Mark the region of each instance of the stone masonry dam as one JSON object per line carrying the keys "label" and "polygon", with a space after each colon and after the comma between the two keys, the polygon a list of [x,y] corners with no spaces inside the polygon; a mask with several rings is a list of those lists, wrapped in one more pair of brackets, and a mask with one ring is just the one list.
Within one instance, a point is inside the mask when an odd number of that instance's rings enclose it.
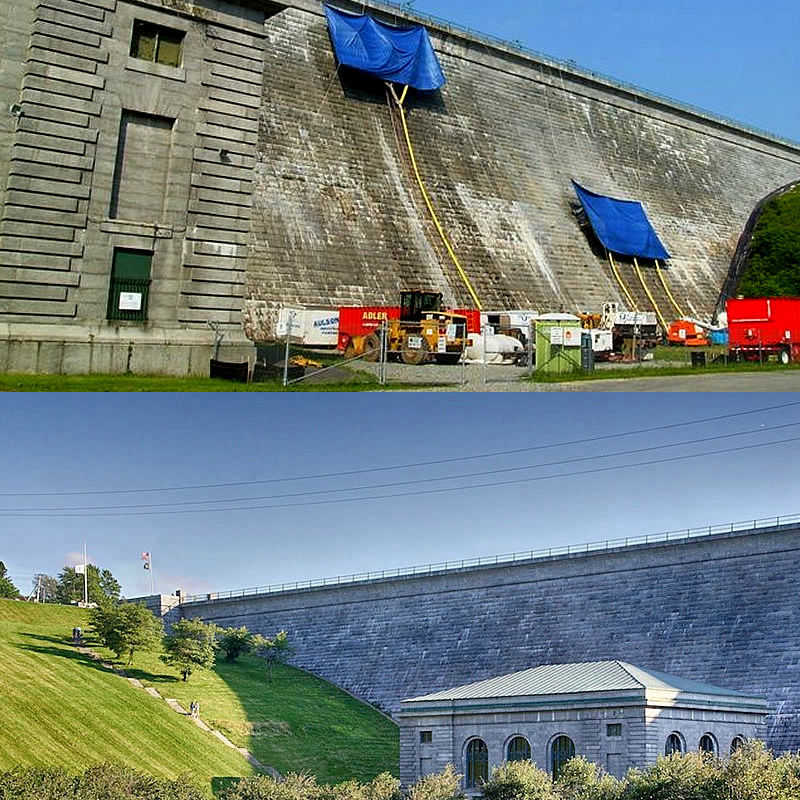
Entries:
{"label": "stone masonry dam", "polygon": [[[576,220],[571,178],[600,193],[643,201],[655,228],[672,254],[668,282],[686,313],[709,318],[717,305],[737,241],[755,204],[766,194],[800,176],[800,146],[764,136],[563,65],[539,59],[453,31],[428,26],[448,83],[437,93],[410,93],[409,125],[421,171],[462,262],[485,308],[533,308],[543,311],[599,311],[605,300],[625,301],[602,251],[593,245]],[[253,213],[247,273],[246,325],[253,334],[269,333],[275,304],[396,304],[399,290],[417,285],[443,291],[449,304],[471,306],[468,295],[436,234],[393,125],[384,85],[345,69],[337,71],[324,19],[316,4],[295,4],[268,20],[263,97],[254,176]],[[622,259],[621,273],[641,309],[651,307],[631,263]],[[650,265],[645,278],[661,308],[670,313],[670,304]]]}
{"label": "stone masonry dam", "polygon": [[[442,246],[413,174],[407,149],[382,83],[336,64],[320,0],[24,0],[0,5],[0,279],[0,370],[205,373],[215,340],[209,322],[224,332],[223,359],[253,358],[252,341],[271,338],[280,306],[396,305],[401,288],[437,289],[451,306],[470,306],[468,293]],[[720,305],[737,242],[756,203],[777,189],[800,179],[800,145],[556,61],[434,21],[425,22],[447,81],[436,93],[410,91],[405,106],[419,168],[445,229],[484,308],[599,312],[605,301],[627,303],[600,246],[579,224],[571,179],[598,193],[641,201],[671,256],[667,282],[686,314],[709,318]],[[343,0],[335,5],[399,24],[416,19],[409,9]],[[149,29],[181,43],[171,64],[140,45]],[[620,273],[640,309],[651,307],[631,263],[620,257]],[[668,317],[672,307],[649,262],[642,264],[645,282]]]}
{"label": "stone masonry dam", "polygon": [[620,659],[640,666],[763,696],[772,710],[767,722],[768,744],[779,751],[800,748],[800,573],[800,523],[793,521],[746,530],[714,528],[711,534],[604,548],[588,552],[576,547],[568,553],[465,568],[432,569],[430,574],[412,574],[242,596],[208,595],[208,599],[194,598],[170,612],[271,635],[285,628],[296,650],[292,662],[391,712],[402,699],[546,663]]}

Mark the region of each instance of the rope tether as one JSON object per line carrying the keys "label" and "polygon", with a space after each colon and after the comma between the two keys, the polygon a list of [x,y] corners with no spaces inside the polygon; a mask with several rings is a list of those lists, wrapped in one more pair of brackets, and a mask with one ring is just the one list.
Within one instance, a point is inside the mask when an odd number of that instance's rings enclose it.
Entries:
{"label": "rope tether", "polygon": [[668,327],[664,318],[651,292],[645,282],[643,274],[638,264],[638,259],[634,257],[633,262],[636,271],[643,288],[655,311],[661,323],[663,332],[666,334]]}
{"label": "rope tether", "polygon": [[482,306],[474,289],[466,273],[462,267],[446,235],[434,209],[418,168],[405,116],[404,103],[408,90],[408,85],[404,86],[401,96],[398,98],[393,85],[386,83],[400,111],[402,125],[405,139],[413,170],[426,205],[439,234],[455,266],[477,309],[482,311]]}
{"label": "rope tether", "polygon": [[679,316],[679,317],[683,318],[685,315],[683,311],[675,299],[668,286],[665,278],[660,268],[659,261],[655,260],[656,271],[660,281],[669,299]]}
{"label": "rope tether", "polygon": [[638,310],[636,302],[625,284],[619,271],[613,259],[611,252],[607,250],[608,257],[613,273],[617,280],[621,288],[623,293],[630,305],[630,310],[634,311]]}

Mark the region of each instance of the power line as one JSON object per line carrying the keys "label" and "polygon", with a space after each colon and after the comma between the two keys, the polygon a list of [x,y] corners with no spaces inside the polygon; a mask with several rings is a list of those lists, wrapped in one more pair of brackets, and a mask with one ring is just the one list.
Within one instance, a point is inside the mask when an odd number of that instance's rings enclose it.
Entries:
{"label": "power line", "polygon": [[452,487],[445,487],[408,492],[390,493],[365,497],[337,498],[296,503],[271,504],[222,508],[184,509],[153,511],[106,511],[87,513],[42,512],[32,513],[11,512],[2,515],[8,516],[53,517],[92,517],[115,516],[129,517],[228,512],[316,506],[428,495],[537,482],[546,480],[649,466],[737,452],[776,445],[789,444],[800,440],[799,436],[773,441],[746,445],[692,454],[687,454],[626,464],[609,466],[573,471],[567,475],[561,473]]}
{"label": "power line", "polygon": [[558,447],[564,447],[648,433],[713,422],[770,411],[779,410],[800,405],[800,400],[785,403],[680,422],[560,442],[496,451],[409,463],[345,470],[335,472],[254,480],[131,489],[98,489],[43,492],[0,490],[0,496],[36,496],[40,497],[153,493],[205,489],[226,488],[341,477],[362,474],[439,465],[531,452]]}
{"label": "power line", "polygon": [[163,503],[119,504],[100,506],[72,506],[0,509],[0,516],[7,514],[38,514],[43,512],[129,510],[149,508],[164,508],[249,502],[278,499],[309,497],[319,495],[372,490],[488,476],[572,464],[593,460],[643,454],[650,451],[698,444],[784,429],[798,426],[800,422],[789,422],[783,424],[687,440],[601,454],[580,456],[535,464],[510,467],[501,467],[469,473],[462,473],[454,475],[420,478],[354,487],[332,488],[266,495],[199,500],[174,501]]}

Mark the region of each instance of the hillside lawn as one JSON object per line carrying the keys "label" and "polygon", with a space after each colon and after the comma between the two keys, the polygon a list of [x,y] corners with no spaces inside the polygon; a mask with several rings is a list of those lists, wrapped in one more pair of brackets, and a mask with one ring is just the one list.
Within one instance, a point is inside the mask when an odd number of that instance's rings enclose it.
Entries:
{"label": "hillside lawn", "polygon": [[[243,757],[149,695],[76,651],[69,641],[75,624],[88,631],[88,612],[71,607],[0,600],[0,694],[4,719],[0,729],[0,771],[18,764],[60,766],[75,770],[103,761],[116,761],[157,776],[174,777],[186,772],[202,785],[220,787],[219,777],[252,775],[254,770]],[[309,772],[322,782],[336,782],[354,778],[367,781],[384,770],[397,774],[399,751],[397,726],[373,709],[326,682],[293,667],[276,665],[270,682],[263,661],[251,655],[232,665],[221,661],[214,671],[195,672],[186,683],[154,653],[138,654],[126,673],[157,689],[163,697],[175,697],[187,710],[191,700],[199,701],[201,717],[237,744],[248,748],[263,763],[285,772]],[[108,659],[114,656],[87,636],[87,645]]]}
{"label": "hillside lawn", "polygon": [[89,614],[76,608],[54,605],[36,605],[10,600],[0,600],[0,690],[2,721],[0,725],[0,771],[17,766],[59,766],[76,771],[104,761],[114,761],[160,777],[173,778],[188,772],[199,785],[210,790],[214,778],[253,775],[255,769],[240,755],[171,710],[164,704],[76,651],[70,642],[72,628],[77,625],[87,628]]}
{"label": "hillside lawn", "polygon": [[[397,776],[399,763],[399,736],[397,726],[373,708],[353,698],[333,685],[299,669],[284,665],[275,665],[270,681],[264,660],[254,656],[242,656],[234,664],[218,659],[215,670],[194,672],[185,683],[153,653],[136,654],[132,667],[123,665],[128,675],[138,678],[145,686],[153,686],[164,696],[175,697],[187,710],[193,699],[199,701],[202,720],[223,733],[235,744],[251,751],[258,760],[284,774],[288,772],[305,772],[315,775],[319,782],[333,783],[355,778],[366,782],[385,770]],[[95,648],[110,658],[114,655],[100,648]]]}

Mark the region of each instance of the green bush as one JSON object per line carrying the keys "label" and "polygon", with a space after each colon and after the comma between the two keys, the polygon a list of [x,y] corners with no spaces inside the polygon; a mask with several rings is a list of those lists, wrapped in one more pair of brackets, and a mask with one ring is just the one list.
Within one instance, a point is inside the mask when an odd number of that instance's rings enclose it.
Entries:
{"label": "green bush", "polygon": [[570,759],[561,769],[560,773],[554,785],[556,796],[561,800],[619,800],[625,784],[607,773],[593,763],[581,756]]}
{"label": "green bush", "polygon": [[428,775],[423,777],[410,787],[407,793],[408,800],[457,800],[464,796],[460,787],[462,775],[458,774],[452,765],[448,764],[442,772]]}
{"label": "green bush", "polygon": [[515,761],[506,763],[493,769],[489,780],[484,786],[482,792],[485,800],[556,800],[551,779],[549,775],[528,761]]}
{"label": "green bush", "polygon": [[224,800],[322,800],[323,794],[323,788],[318,785],[315,778],[309,775],[290,773],[281,780],[276,780],[270,776],[258,776],[250,778],[243,778],[227,790],[223,795]]}
{"label": "green bush", "polygon": [[706,754],[693,752],[683,755],[677,754],[659,757],[656,763],[644,771],[631,770],[626,777],[626,784],[621,796],[625,800],[730,800],[730,795],[726,788],[720,764],[716,759]]}
{"label": "green bush", "polygon": [[76,787],[77,779],[61,769],[25,768],[19,767],[7,772],[0,773],[0,800],[59,800],[76,797]]}
{"label": "green bush", "polygon": [[206,796],[187,776],[173,780],[158,779],[119,765],[101,764],[85,771],[82,775],[72,776],[60,769],[20,768],[0,774],[0,800],[207,800]]}

